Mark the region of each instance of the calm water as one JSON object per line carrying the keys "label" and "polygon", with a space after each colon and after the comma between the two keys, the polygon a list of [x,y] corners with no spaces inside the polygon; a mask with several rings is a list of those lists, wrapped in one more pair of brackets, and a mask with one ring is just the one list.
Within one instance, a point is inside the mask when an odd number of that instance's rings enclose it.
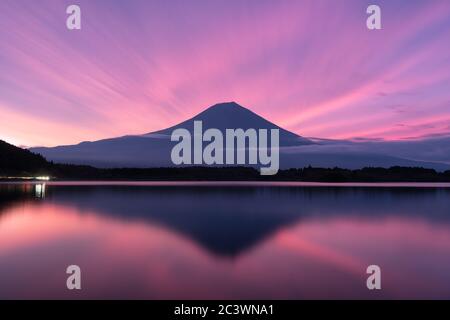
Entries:
{"label": "calm water", "polygon": [[[184,183],[147,184],[143,183],[49,183],[42,184],[0,184],[0,298],[95,298],[202,299],[230,298],[241,299],[361,298],[450,298],[450,187],[443,185],[397,185],[387,184],[368,187],[364,185],[348,185],[342,186],[309,184],[205,183],[196,184]],[[73,263],[82,268],[82,291],[66,290],[66,267]],[[366,287],[366,266],[378,264],[382,270],[382,291],[369,291]]]}

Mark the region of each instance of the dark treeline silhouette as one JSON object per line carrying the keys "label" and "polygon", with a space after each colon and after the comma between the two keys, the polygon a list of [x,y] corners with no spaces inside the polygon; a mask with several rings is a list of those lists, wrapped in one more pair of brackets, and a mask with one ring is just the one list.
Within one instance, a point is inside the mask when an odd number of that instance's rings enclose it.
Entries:
{"label": "dark treeline silhouette", "polygon": [[40,155],[35,154],[25,149],[19,148],[0,140],[0,176],[24,176],[44,174],[49,171],[51,167],[51,163],[47,162],[45,158]]}
{"label": "dark treeline silhouette", "polygon": [[49,176],[57,180],[136,180],[159,181],[276,181],[303,181],[328,182],[450,182],[450,171],[440,172],[430,169],[410,167],[373,168],[370,167],[356,170],[351,170],[339,168],[316,168],[310,167],[295,169],[281,170],[274,176],[262,176],[257,169],[249,167],[187,167],[165,168],[123,168],[103,169],[90,166],[63,164],[57,164],[47,161],[41,156],[24,149],[19,148],[0,140],[0,177],[24,177]]}
{"label": "dark treeline silhouette", "polygon": [[136,180],[169,181],[185,180],[190,181],[302,181],[329,182],[445,182],[450,182],[450,171],[438,172],[432,169],[402,167],[380,168],[365,168],[357,170],[350,170],[338,168],[315,168],[309,167],[298,169],[281,170],[274,176],[261,176],[259,170],[248,167],[195,167],[135,169],[131,168],[99,169],[87,166],[55,165],[54,176],[63,179],[104,180]]}

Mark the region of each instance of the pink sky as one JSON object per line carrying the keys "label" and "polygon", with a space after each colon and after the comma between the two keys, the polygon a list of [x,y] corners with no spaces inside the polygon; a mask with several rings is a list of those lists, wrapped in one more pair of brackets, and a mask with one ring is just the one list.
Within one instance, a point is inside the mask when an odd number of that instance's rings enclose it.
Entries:
{"label": "pink sky", "polygon": [[[68,31],[65,26],[65,8],[74,1],[1,0],[0,8],[0,138],[14,144],[28,146],[69,144],[130,134],[143,134],[176,124],[218,102],[235,101],[277,124],[303,136],[327,138],[367,138],[400,139],[450,133],[450,1],[308,1],[242,0],[125,1],[103,0],[77,1],[82,11],[82,31]],[[370,31],[366,28],[366,7],[374,2],[382,8],[382,30]]]}

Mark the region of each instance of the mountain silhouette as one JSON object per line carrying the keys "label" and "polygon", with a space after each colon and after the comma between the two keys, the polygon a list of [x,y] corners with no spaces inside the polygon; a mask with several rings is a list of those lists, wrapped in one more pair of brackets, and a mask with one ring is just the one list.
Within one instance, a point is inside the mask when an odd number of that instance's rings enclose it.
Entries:
{"label": "mountain silhouette", "polygon": [[216,128],[223,132],[227,129],[241,128],[245,130],[254,128],[255,129],[278,129],[280,134],[280,146],[296,146],[310,144],[314,142],[286,130],[261,117],[248,109],[241,106],[235,102],[228,102],[214,105],[197,115],[179,124],[166,129],[148,134],[143,136],[151,137],[160,135],[169,136],[175,129],[184,128],[192,133],[194,121],[202,121],[204,130],[211,128]]}
{"label": "mountain silhouette", "polygon": [[[449,163],[439,162],[429,158],[421,158],[405,157],[406,153],[396,154],[400,149],[404,151],[405,147],[399,148],[395,146],[387,148],[388,143],[371,144],[339,142],[335,142],[328,140],[311,140],[286,130],[234,102],[228,102],[214,105],[186,121],[165,129],[140,135],[133,135],[82,143],[76,145],[62,146],[50,148],[32,148],[31,150],[44,156],[47,160],[61,163],[89,165],[102,168],[127,167],[141,168],[162,167],[174,167],[170,157],[172,148],[177,143],[170,140],[171,135],[174,130],[180,128],[186,129],[193,135],[194,121],[202,121],[203,129],[216,128],[224,133],[226,129],[279,129],[280,139],[280,169],[295,168],[301,168],[309,166],[327,168],[339,167],[349,169],[359,169],[365,167],[390,167],[394,166],[431,168],[439,171],[450,170]],[[412,141],[410,149],[417,149]]]}
{"label": "mountain silhouette", "polygon": [[250,128],[259,129],[279,129],[280,139],[280,147],[292,147],[312,144],[314,142],[281,128],[276,125],[234,102],[215,104],[194,117],[179,124],[166,129],[141,135],[127,136],[90,142],[83,142],[79,144],[70,146],[62,146],[51,148],[31,148],[32,151],[41,154],[46,158],[55,162],[64,163],[89,165],[106,168],[117,167],[164,167],[173,166],[170,156],[172,148],[177,143],[170,140],[172,131],[178,128],[185,128],[193,134],[194,121],[203,121],[203,130],[210,128],[217,128],[223,132],[227,129],[235,129],[240,128],[245,130]]}
{"label": "mountain silhouette", "polygon": [[48,167],[49,165],[45,159],[41,155],[35,154],[25,149],[20,148],[0,140],[0,176],[9,176],[13,175],[18,176],[38,175],[40,172],[44,172]]}

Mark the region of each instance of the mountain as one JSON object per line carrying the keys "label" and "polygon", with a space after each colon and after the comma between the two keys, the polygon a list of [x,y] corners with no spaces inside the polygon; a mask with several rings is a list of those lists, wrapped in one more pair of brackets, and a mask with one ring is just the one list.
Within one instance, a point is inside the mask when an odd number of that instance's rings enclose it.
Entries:
{"label": "mountain", "polygon": [[183,128],[186,129],[192,133],[194,121],[202,121],[204,131],[210,128],[216,128],[223,132],[227,129],[232,128],[240,128],[245,130],[253,128],[262,129],[279,129],[280,137],[280,146],[286,147],[313,144],[313,142],[307,139],[286,130],[261,117],[253,112],[245,108],[234,102],[227,103],[220,103],[212,106],[194,117],[176,125],[163,130],[142,135],[146,137],[170,137],[173,131],[179,128]]}
{"label": "mountain", "polygon": [[310,138],[316,143],[300,148],[286,148],[280,153],[286,153],[283,157],[286,165],[288,162],[297,164],[301,167],[310,164],[316,167],[338,167],[350,169],[359,169],[363,167],[388,167],[392,166],[413,167],[421,167],[434,169],[440,171],[450,170],[450,137],[443,137],[434,137],[417,140],[379,141],[356,141],[340,140],[318,139]]}
{"label": "mountain", "polygon": [[12,145],[0,140],[0,176],[23,175],[37,175],[42,172],[43,172],[48,168],[49,164],[41,155],[35,154],[28,150],[23,149]]}
{"label": "mountain", "polygon": [[440,157],[416,157],[404,150],[415,150],[415,156],[420,155],[420,150],[425,148],[422,144],[418,150],[413,144],[409,147],[400,147],[384,142],[376,144],[326,140],[314,140],[305,138],[282,128],[234,102],[227,102],[214,105],[190,119],[169,128],[141,135],[132,135],[90,142],[83,142],[77,145],[61,146],[50,148],[32,148],[31,151],[41,154],[49,160],[60,163],[64,163],[90,165],[102,168],[125,167],[147,168],[152,167],[169,167],[174,166],[170,158],[171,150],[176,143],[169,140],[174,129],[184,128],[190,131],[192,136],[194,121],[203,121],[203,129],[216,128],[223,132],[227,129],[280,129],[280,169],[310,167],[337,167],[351,169],[357,169],[365,167],[388,167],[395,166],[431,168],[442,171],[450,169],[450,162],[441,161],[450,157],[434,152]]}
{"label": "mountain", "polygon": [[419,161],[423,161],[440,162],[446,164],[450,164],[450,136],[438,136],[424,139],[395,140],[391,141],[365,141],[325,140],[314,140],[317,145],[321,145],[329,150],[341,151],[343,150],[350,151],[350,150],[362,152],[375,152],[379,154],[388,154],[407,159],[413,159]]}
{"label": "mountain", "polygon": [[172,148],[177,143],[170,141],[172,131],[179,128],[185,128],[193,134],[193,127],[194,121],[202,121],[204,131],[210,128],[216,128],[224,132],[228,128],[240,128],[245,130],[250,128],[263,129],[279,129],[280,139],[280,147],[291,147],[314,144],[309,140],[283,129],[234,102],[216,104],[190,119],[166,129],[141,135],[127,136],[90,142],[83,142],[79,144],[70,146],[62,146],[51,148],[31,148],[32,151],[41,154],[49,160],[61,163],[82,164],[105,168],[120,167],[162,167],[173,166],[170,156]]}

